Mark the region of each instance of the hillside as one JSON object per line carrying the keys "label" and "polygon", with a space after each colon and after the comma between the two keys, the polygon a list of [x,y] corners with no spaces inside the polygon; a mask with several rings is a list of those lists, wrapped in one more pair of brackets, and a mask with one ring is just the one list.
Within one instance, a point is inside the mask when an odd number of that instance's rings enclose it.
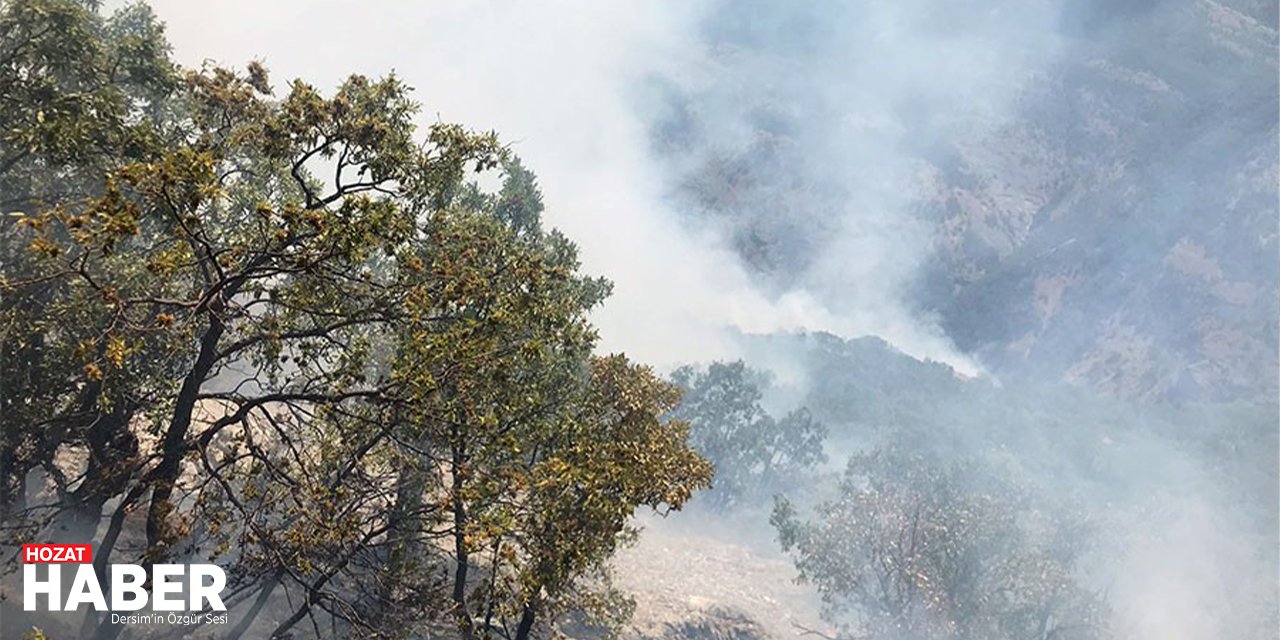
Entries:
{"label": "hillside", "polygon": [[[750,360],[763,364],[789,358],[790,373],[765,394],[775,407],[806,406],[829,427],[829,464],[808,483],[784,492],[803,506],[822,502],[835,488],[834,478],[851,454],[885,446],[943,461],[977,462],[1011,480],[1027,498],[1090,523],[1077,542],[1087,551],[1082,580],[1112,597],[1120,637],[1164,637],[1172,627],[1196,626],[1188,638],[1251,637],[1270,626],[1268,615],[1275,607],[1277,503],[1277,439],[1274,402],[1187,403],[1135,402],[1087,388],[1030,381],[1003,384],[959,376],[946,365],[916,360],[876,338],[846,340],[827,334],[742,336]],[[795,575],[785,559],[778,557],[772,529],[754,509],[717,515],[695,499],[690,512],[647,527],[637,547],[621,554],[615,563],[620,585],[634,594],[638,605],[633,632],[642,637],[689,638],[791,638],[817,626],[813,587],[781,580]]]}
{"label": "hillside", "polygon": [[1095,386],[1125,397],[1226,398],[1276,394],[1276,269],[1256,270],[1256,264],[1277,264],[1276,30],[1269,24],[1218,2],[1170,2],[1090,28],[1044,79],[1029,86],[1020,100],[1020,117],[983,136],[942,144],[942,160],[929,163],[925,211],[940,226],[939,274],[927,299],[936,303],[950,336],[1000,372],[1018,376],[1054,377]]}
{"label": "hillside", "polygon": [[[922,318],[933,318],[954,343],[1002,378],[1065,381],[1129,398],[1235,399],[1277,395],[1277,268],[1277,250],[1277,40],[1274,5],[1247,1],[1178,0],[1158,3],[1000,3],[988,11],[963,3],[945,13],[907,3],[900,9],[786,10],[761,2],[739,17],[719,16],[707,30],[709,64],[729,76],[748,71],[757,81],[663,86],[670,112],[654,125],[655,148],[678,169],[678,195],[696,218],[725,228],[744,263],[778,294],[804,288],[836,300],[879,284],[824,272],[835,265],[871,260],[870,280],[885,279],[909,291],[905,304]],[[949,65],[946,56],[990,56],[1001,68]],[[898,252],[893,261],[850,254],[888,244]],[[890,30],[898,25],[927,31],[929,38],[906,38]],[[896,76],[882,70],[879,60],[893,60],[906,69]]]}

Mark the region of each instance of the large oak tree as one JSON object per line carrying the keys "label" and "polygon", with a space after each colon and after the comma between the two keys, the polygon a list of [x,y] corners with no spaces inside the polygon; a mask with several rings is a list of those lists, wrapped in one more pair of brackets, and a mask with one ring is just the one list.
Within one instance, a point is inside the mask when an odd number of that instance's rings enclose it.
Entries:
{"label": "large oak tree", "polygon": [[[552,631],[561,616],[616,612],[620,596],[609,587],[606,560],[628,533],[627,522],[636,507],[678,508],[710,479],[710,465],[687,446],[687,427],[664,416],[678,403],[679,391],[621,355],[598,356],[587,313],[608,295],[608,282],[581,275],[572,242],[541,224],[542,203],[534,177],[492,136],[441,122],[418,134],[410,91],[398,79],[351,76],[330,95],[296,80],[277,95],[264,67],[181,69],[169,61],[161,28],[149,11],[137,5],[103,18],[93,4],[64,0],[17,0],[0,3],[0,130],[0,201],[7,203],[0,239],[0,404],[0,517],[9,540],[92,540],[99,572],[110,562],[213,561],[228,567],[233,624],[216,632],[226,637],[299,634],[303,621],[317,635],[399,636],[438,626],[463,636],[523,638]],[[90,614],[79,633],[112,639],[122,628]],[[494,194],[475,186],[468,175],[498,171],[503,187]]]}

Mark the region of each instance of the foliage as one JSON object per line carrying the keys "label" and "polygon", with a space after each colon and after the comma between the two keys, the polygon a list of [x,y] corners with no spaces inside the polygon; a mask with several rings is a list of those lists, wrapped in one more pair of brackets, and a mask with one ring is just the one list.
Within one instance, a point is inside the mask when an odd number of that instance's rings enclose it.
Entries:
{"label": "foliage", "polygon": [[1076,582],[1074,564],[1078,555],[1079,525],[1031,506],[997,480],[963,465],[943,469],[916,457],[881,451],[851,458],[837,497],[818,506],[815,520],[803,521],[790,502],[779,497],[772,519],[784,549],[793,553],[802,579],[814,584],[823,598],[825,617],[837,624],[843,637],[899,639],[1081,639],[1106,637],[1106,610],[1099,600]]}
{"label": "foliage", "polygon": [[0,142],[0,180],[4,187],[4,210],[28,206],[50,196],[76,194],[101,176],[96,171],[120,159],[146,157],[157,137],[156,121],[142,116],[157,115],[178,80],[158,23],[145,5],[130,5],[103,19],[87,3],[74,0],[7,0],[0,8],[0,83],[6,98],[0,105],[0,120],[5,126]]}
{"label": "foliage", "polygon": [[685,366],[672,373],[672,381],[684,391],[684,398],[675,415],[691,424],[691,445],[716,465],[715,489],[706,496],[715,505],[722,508],[763,497],[796,481],[806,471],[826,459],[822,445],[828,431],[806,408],[795,409],[777,420],[762,407],[763,388],[769,381],[764,374],[749,368],[742,361],[728,362],[713,362],[704,371]]}
{"label": "foliage", "polygon": [[[574,244],[540,224],[542,205],[534,176],[490,135],[439,122],[417,138],[414,103],[399,79],[351,76],[329,97],[299,79],[278,97],[265,68],[180,70],[170,62],[160,28],[145,8],[131,6],[106,19],[92,5],[60,0],[22,0],[0,4],[0,76],[6,83],[0,197],[21,194],[0,235],[3,438],[0,442],[0,514],[9,540],[58,536],[94,542],[97,570],[111,562],[201,559],[225,565],[239,599],[228,637],[295,634],[305,620],[350,634],[387,638],[445,624],[468,638],[549,633],[566,613],[617,624],[624,597],[609,585],[606,560],[631,535],[626,524],[636,507],[679,508],[710,476],[710,465],[687,446],[687,426],[662,417],[677,404],[679,391],[623,356],[598,357],[587,313],[608,295],[608,282],[580,274]],[[271,602],[289,602],[293,610],[270,629],[253,625]],[[500,169],[503,188],[490,194],[468,181],[469,174]],[[115,638],[122,627],[89,616],[83,634]],[[33,505],[25,503],[36,477],[53,491]]]}
{"label": "foliage", "polygon": [[[88,4],[71,0],[13,0],[0,3],[0,145],[0,362],[0,476],[0,517],[24,500],[19,484],[29,470],[50,459],[61,442],[70,439],[86,440],[98,461],[131,456],[129,438],[111,438],[110,424],[131,411],[118,401],[106,412],[93,411],[105,393],[100,380],[85,380],[101,371],[85,354],[98,350],[108,359],[120,355],[121,342],[79,343],[59,334],[71,329],[86,337],[109,316],[97,313],[102,298],[86,300],[83,290],[72,290],[64,279],[53,277],[44,258],[69,239],[65,228],[49,229],[32,238],[42,219],[31,215],[58,206],[75,226],[88,218],[69,214],[104,189],[102,174],[154,156],[163,128],[156,115],[178,82],[156,20],[144,5],[127,6],[109,17],[99,16]],[[12,288],[17,280],[31,283],[18,296]],[[95,500],[82,490],[76,501]],[[92,473],[99,475],[104,465],[96,465]]]}

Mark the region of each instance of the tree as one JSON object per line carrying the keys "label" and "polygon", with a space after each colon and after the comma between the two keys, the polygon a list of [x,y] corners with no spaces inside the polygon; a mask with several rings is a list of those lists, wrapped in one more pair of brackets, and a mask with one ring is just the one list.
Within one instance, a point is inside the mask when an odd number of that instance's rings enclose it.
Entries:
{"label": "tree", "polygon": [[997,480],[964,466],[941,469],[917,457],[882,451],[852,457],[836,497],[816,507],[816,520],[803,522],[789,500],[778,498],[772,519],[784,550],[793,553],[802,579],[815,584],[824,601],[824,615],[839,627],[842,637],[895,640],[996,639],[1080,640],[1107,637],[1105,605],[1076,582],[1074,571],[1080,531],[1073,524],[1025,504]]}
{"label": "tree", "polygon": [[[86,359],[75,351],[84,345],[57,339],[58,332],[92,333],[90,312],[49,314],[48,308],[74,296],[63,279],[52,277],[40,257],[68,238],[65,233],[30,248],[29,228],[39,221],[29,215],[58,205],[67,210],[102,192],[102,175],[131,162],[154,158],[162,132],[158,115],[178,80],[157,22],[145,5],[129,6],[104,19],[86,3],[69,0],[11,0],[0,4],[0,135],[0,287],[0,409],[0,520],[24,508],[23,479],[42,464],[56,477],[55,470],[44,464],[64,441],[83,442],[92,454],[88,474],[95,479],[66,499],[90,511],[103,500],[100,489],[116,482],[108,470],[132,454],[133,442],[119,434],[135,408],[130,401],[112,402],[110,410],[99,411],[99,398],[109,391],[97,380],[86,382],[77,374]],[[31,284],[17,296],[12,287],[23,280]]]}
{"label": "tree", "polygon": [[717,507],[727,507],[784,488],[826,457],[822,447],[828,430],[805,408],[795,409],[779,419],[772,418],[761,404],[763,387],[768,384],[767,376],[746,366],[741,360],[729,363],[715,362],[702,371],[689,366],[681,367],[672,374],[672,381],[683,390],[684,398],[674,415],[690,423],[692,446],[714,463],[716,470],[715,489],[707,495]]}
{"label": "tree", "polygon": [[[592,358],[595,336],[585,314],[608,294],[608,282],[577,275],[576,249],[560,234],[540,228],[541,200],[530,173],[514,160],[504,164],[505,181],[499,195],[487,199],[463,194],[482,214],[445,213],[429,226],[438,237],[421,257],[425,273],[435,274],[410,294],[411,325],[419,333],[401,336],[396,369],[411,391],[410,440],[435,456],[416,456],[410,467],[444,466],[446,483],[436,488],[411,474],[412,504],[443,504],[436,516],[417,522],[413,534],[428,539],[447,537],[452,541],[450,591],[456,623],[464,638],[499,635],[527,638],[537,620],[551,620],[589,601],[611,606],[605,565],[636,506],[679,508],[710,476],[710,466],[686,446],[686,426],[659,419],[678,402],[678,391],[622,357]],[[590,575],[604,591],[584,592],[583,575]]]}
{"label": "tree", "polygon": [[[709,481],[710,465],[687,446],[687,426],[661,417],[677,403],[678,391],[622,356],[598,357],[587,312],[608,295],[608,282],[580,274],[574,245],[559,232],[543,229],[536,179],[492,136],[439,122],[418,140],[410,91],[396,79],[352,76],[327,98],[300,80],[277,98],[265,68],[180,70],[169,62],[160,29],[145,10],[132,7],[104,20],[91,5],[59,0],[25,0],[0,5],[2,77],[14,87],[0,112],[10,133],[0,150],[6,197],[21,193],[21,204],[6,216],[0,265],[3,431],[0,447],[0,507],[7,539],[93,539],[97,571],[114,561],[156,562],[197,558],[225,565],[232,580],[228,600],[236,620],[225,636],[297,633],[306,619],[339,635],[395,636],[447,624],[468,636],[528,637],[569,612],[604,611],[619,599],[607,584],[606,558],[629,536],[626,522],[636,507],[677,508]],[[54,497],[31,505],[23,502],[35,470],[42,470]],[[90,614],[79,635],[114,639],[122,628]],[[468,174],[501,169],[504,187],[490,194],[468,180]],[[284,619],[264,623],[260,613],[277,602],[293,603]]]}

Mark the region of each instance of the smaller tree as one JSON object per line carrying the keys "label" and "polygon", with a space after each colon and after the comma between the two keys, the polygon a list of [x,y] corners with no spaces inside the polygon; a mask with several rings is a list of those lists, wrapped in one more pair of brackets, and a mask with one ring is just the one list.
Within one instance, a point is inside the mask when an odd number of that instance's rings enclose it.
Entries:
{"label": "smaller tree", "polygon": [[707,497],[718,508],[725,508],[785,488],[796,481],[807,470],[826,459],[822,446],[828,431],[806,408],[795,409],[779,419],[772,417],[762,405],[763,390],[769,383],[768,374],[747,367],[742,361],[712,363],[703,371],[690,366],[681,367],[672,374],[672,380],[685,394],[674,416],[691,424],[691,445],[713,463],[716,469],[714,488]]}
{"label": "smaller tree", "polygon": [[1091,640],[1107,637],[1105,603],[1076,583],[1074,567],[1080,548],[1081,531],[1060,518],[1027,505],[1002,483],[962,465],[944,469],[915,458],[887,451],[852,457],[836,498],[818,506],[815,521],[802,521],[789,501],[778,498],[772,519],[784,550],[793,553],[802,580],[815,584],[824,602],[824,617],[837,626],[842,637],[893,640]]}

